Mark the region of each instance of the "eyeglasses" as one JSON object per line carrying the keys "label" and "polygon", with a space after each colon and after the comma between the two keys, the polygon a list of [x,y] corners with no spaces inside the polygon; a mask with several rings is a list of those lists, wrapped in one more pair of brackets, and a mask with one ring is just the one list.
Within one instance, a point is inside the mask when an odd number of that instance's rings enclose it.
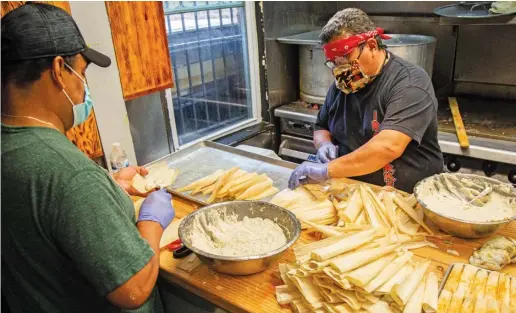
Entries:
{"label": "eyeglasses", "polygon": [[[356,48],[344,56],[341,56],[338,57],[333,60],[326,60],[325,65],[331,70],[332,70],[336,67],[342,65],[349,64],[351,60],[349,58],[350,55],[354,52]],[[359,46],[360,52],[356,59],[360,58],[360,57],[365,46],[365,44],[362,44]]]}
{"label": "eyeglasses", "polygon": [[341,56],[339,57],[338,57],[333,60],[327,60],[325,63],[325,64],[328,68],[332,70],[336,67],[342,65],[350,63],[347,57],[348,56]]}

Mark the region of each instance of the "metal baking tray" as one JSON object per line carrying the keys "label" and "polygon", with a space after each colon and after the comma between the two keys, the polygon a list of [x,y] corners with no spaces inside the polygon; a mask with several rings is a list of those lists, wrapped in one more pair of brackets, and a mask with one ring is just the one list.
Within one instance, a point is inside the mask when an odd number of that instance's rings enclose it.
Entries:
{"label": "metal baking tray", "polygon": [[[441,291],[442,291],[449,276],[452,270],[455,265],[464,264],[462,265],[467,264],[476,268],[480,270],[483,270],[489,272],[494,272],[491,270],[486,269],[476,266],[472,265],[468,263],[464,263],[456,262],[458,263],[454,263],[450,264],[450,265],[445,273],[443,278],[439,287],[439,291],[438,293],[440,297]],[[514,278],[515,277],[507,274],[504,274],[512,278]]]}
{"label": "metal baking tray", "polygon": [[[290,175],[297,164],[264,156],[208,141],[203,141],[182,150],[172,153],[145,166],[151,168],[158,164],[167,163],[169,168],[179,169],[180,172],[175,182],[171,185],[166,187],[167,191],[173,194],[184,198],[204,206],[210,195],[199,194],[190,197],[189,192],[180,193],[175,190],[182,187],[196,180],[209,175],[219,169],[226,170],[236,166],[248,172],[256,172],[260,174],[264,173],[273,180],[274,186],[281,190],[287,188]],[[261,200],[266,201],[270,200],[270,198]]]}

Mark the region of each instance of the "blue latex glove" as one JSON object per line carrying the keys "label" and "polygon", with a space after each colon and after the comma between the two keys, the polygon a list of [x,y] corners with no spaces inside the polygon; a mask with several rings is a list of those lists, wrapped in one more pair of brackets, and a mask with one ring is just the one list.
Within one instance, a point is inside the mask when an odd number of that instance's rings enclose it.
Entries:
{"label": "blue latex glove", "polygon": [[304,162],[294,170],[289,180],[289,188],[292,190],[299,186],[301,184],[311,183],[315,183],[323,181],[329,179],[328,170],[328,163],[320,163]]}
{"label": "blue latex glove", "polygon": [[142,203],[139,215],[137,222],[144,221],[152,221],[160,223],[161,227],[164,229],[169,225],[175,216],[175,211],[173,207],[171,202],[172,198],[171,194],[167,193],[163,188],[159,190],[151,193]]}
{"label": "blue latex glove", "polygon": [[338,148],[330,142],[326,142],[318,149],[317,154],[317,159],[318,159],[320,163],[328,163],[333,160],[337,158],[338,154]]}

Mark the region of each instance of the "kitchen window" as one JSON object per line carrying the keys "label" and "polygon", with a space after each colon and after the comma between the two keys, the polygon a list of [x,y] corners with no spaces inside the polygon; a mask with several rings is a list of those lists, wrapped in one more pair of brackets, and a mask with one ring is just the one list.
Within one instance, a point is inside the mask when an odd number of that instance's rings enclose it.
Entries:
{"label": "kitchen window", "polygon": [[208,138],[212,138],[260,120],[259,113],[259,86],[256,29],[254,10],[254,2],[234,1],[165,1],[164,5],[166,26],[175,87],[167,91],[172,137],[175,147],[180,148]]}

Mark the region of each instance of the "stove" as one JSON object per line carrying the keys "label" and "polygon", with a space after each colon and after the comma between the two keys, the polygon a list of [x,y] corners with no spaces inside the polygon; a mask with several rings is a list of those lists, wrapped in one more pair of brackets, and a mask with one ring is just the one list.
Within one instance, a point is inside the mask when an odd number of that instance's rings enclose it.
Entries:
{"label": "stove", "polygon": [[313,144],[313,134],[320,104],[310,104],[302,101],[298,101],[287,105],[282,106],[276,109],[274,115],[279,118],[280,122],[281,135],[279,151],[280,156],[295,162],[306,161],[306,160],[316,162],[316,150]]}
{"label": "stove", "polygon": [[[440,131],[438,136],[439,144],[444,155],[448,170],[453,172],[461,169],[461,162],[470,166],[479,167],[488,177],[496,174],[505,176],[511,183],[516,184],[516,141],[509,137],[503,138],[492,136],[483,137],[482,134],[468,131],[468,133],[472,133],[476,136],[469,136],[470,145],[469,149],[461,149],[455,135],[443,119],[439,118]],[[313,134],[320,104],[310,104],[302,101],[298,101],[274,109],[274,115],[279,118],[281,133],[279,155],[284,158],[298,163],[305,161],[316,161],[316,150],[313,144]]]}

